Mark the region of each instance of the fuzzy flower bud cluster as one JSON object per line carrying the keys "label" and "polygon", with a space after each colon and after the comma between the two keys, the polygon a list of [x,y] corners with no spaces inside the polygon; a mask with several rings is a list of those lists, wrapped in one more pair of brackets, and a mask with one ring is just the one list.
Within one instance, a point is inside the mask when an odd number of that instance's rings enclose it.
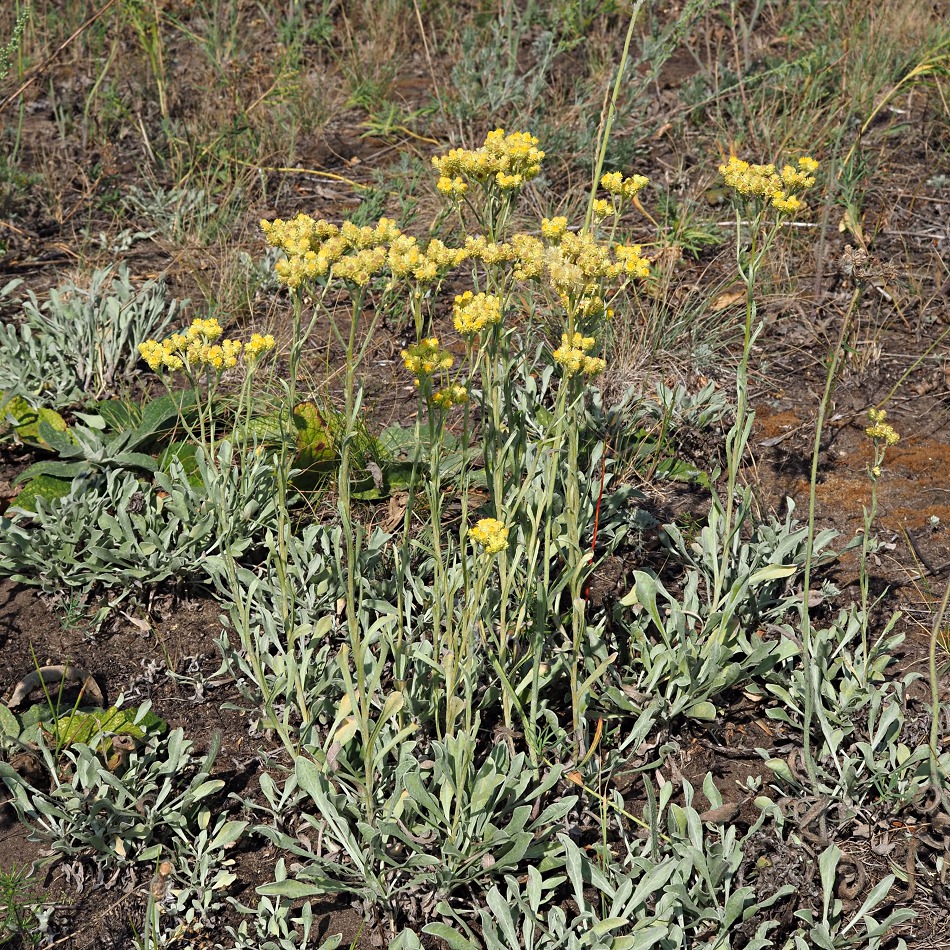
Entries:
{"label": "fuzzy flower bud cluster", "polygon": [[518,132],[506,134],[503,129],[497,129],[487,135],[484,145],[476,149],[453,149],[445,155],[433,158],[433,164],[440,175],[436,187],[441,193],[454,197],[461,197],[467,190],[469,180],[485,185],[493,184],[503,191],[517,191],[539,174],[544,152],[537,148],[538,139],[527,133]]}
{"label": "fuzzy flower bud cluster", "polygon": [[895,444],[899,441],[899,435],[892,426],[884,421],[887,415],[886,411],[882,409],[870,409],[868,415],[872,425],[865,429],[865,434],[875,442],[884,444],[888,446]]}
{"label": "fuzzy flower bud cluster", "polygon": [[279,220],[260,222],[268,244],[285,251],[287,258],[276,263],[275,272],[280,280],[292,288],[297,288],[306,279],[326,278],[331,269],[336,276],[362,287],[389,264],[388,248],[402,233],[391,219],[381,218],[375,227],[356,225],[346,221],[340,228],[324,220],[315,220],[307,215],[299,215],[290,221]]}
{"label": "fuzzy flower bud cluster", "polygon": [[640,255],[640,246],[611,245],[597,241],[589,232],[573,233],[566,230],[555,245],[544,249],[544,267],[546,276],[552,288],[567,306],[568,301],[598,295],[604,282],[627,276],[646,277],[649,272],[649,264]]}
{"label": "fuzzy flower bud cluster", "polygon": [[816,180],[813,173],[818,169],[818,162],[808,156],[797,160],[797,168],[786,164],[779,173],[774,164],[759,165],[748,163],[732,155],[727,163],[718,167],[727,185],[743,196],[763,200],[781,212],[792,213],[802,208],[803,204],[795,193],[813,186]]}
{"label": "fuzzy flower bud cluster", "polygon": [[460,384],[451,384],[444,387],[432,396],[432,402],[443,409],[447,410],[457,405],[465,404],[468,400],[468,391],[466,387]]}
{"label": "fuzzy flower bud cluster", "polygon": [[258,333],[253,333],[250,339],[244,346],[244,354],[245,362],[250,363],[255,362],[264,353],[274,348],[275,344],[275,338],[270,334],[262,335]]}
{"label": "fuzzy flower bud cluster", "polygon": [[435,281],[447,271],[462,263],[469,255],[465,249],[448,248],[441,240],[433,239],[423,250],[415,237],[401,233],[389,246],[387,260],[393,283],[405,280],[413,280],[421,284],[426,284]]}
{"label": "fuzzy flower bud cluster", "polygon": [[502,307],[501,300],[496,296],[485,293],[475,294],[471,291],[467,291],[455,297],[453,312],[454,326],[458,333],[464,336],[473,336],[478,333],[488,325],[500,323],[502,313]]}
{"label": "fuzzy flower bud cluster", "polygon": [[605,173],[600,180],[601,187],[608,193],[624,202],[632,201],[641,190],[649,183],[649,179],[641,175],[635,175],[624,178],[620,172]]}
{"label": "fuzzy flower bud cluster", "polygon": [[595,343],[594,337],[584,337],[580,332],[575,332],[571,338],[566,334],[562,334],[562,342],[560,347],[553,352],[553,359],[564,368],[565,377],[579,373],[590,376],[598,374],[605,369],[606,364],[603,359],[587,355]]}
{"label": "fuzzy flower bud cluster", "polygon": [[543,237],[552,242],[559,241],[567,231],[568,222],[566,217],[561,216],[557,216],[551,219],[542,218],[541,225],[541,233]]}
{"label": "fuzzy flower bud cluster", "polygon": [[507,546],[509,529],[499,520],[492,518],[485,518],[478,521],[474,527],[469,531],[469,537],[488,555],[494,555],[504,550]]}
{"label": "fuzzy flower bud cluster", "polygon": [[191,371],[209,368],[218,374],[236,366],[243,349],[246,363],[255,362],[261,354],[272,348],[276,344],[272,335],[253,334],[246,346],[240,340],[222,339],[223,331],[217,319],[195,319],[184,332],[173,334],[160,343],[152,338],[139,345],[139,353],[152,370]]}
{"label": "fuzzy flower bud cluster", "polygon": [[406,369],[418,380],[422,377],[430,377],[438,372],[449,369],[454,364],[452,355],[440,347],[438,338],[432,337],[423,339],[419,342],[410,346],[400,354]]}

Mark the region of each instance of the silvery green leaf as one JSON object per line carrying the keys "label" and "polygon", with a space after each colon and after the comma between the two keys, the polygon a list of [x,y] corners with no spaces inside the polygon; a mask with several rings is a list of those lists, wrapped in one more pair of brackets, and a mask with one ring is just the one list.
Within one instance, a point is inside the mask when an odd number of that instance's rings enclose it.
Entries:
{"label": "silvery green leaf", "polygon": [[423,932],[441,939],[452,950],[480,950],[480,945],[467,939],[452,928],[442,923],[434,922],[426,925],[422,928]]}

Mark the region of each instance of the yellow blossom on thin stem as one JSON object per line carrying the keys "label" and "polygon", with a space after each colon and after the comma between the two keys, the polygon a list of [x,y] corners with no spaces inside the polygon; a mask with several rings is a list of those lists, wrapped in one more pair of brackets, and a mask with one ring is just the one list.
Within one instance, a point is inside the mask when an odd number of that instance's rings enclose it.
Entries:
{"label": "yellow blossom on thin stem", "polygon": [[402,351],[401,355],[405,368],[418,380],[423,377],[429,377],[441,371],[449,369],[453,363],[453,356],[441,348],[436,337],[426,338]]}
{"label": "yellow blossom on thin stem", "polygon": [[566,217],[561,216],[557,216],[551,219],[542,218],[541,225],[541,233],[543,237],[553,241],[558,241],[566,233],[568,223]]}
{"label": "yellow blossom on thin stem", "polygon": [[460,384],[450,384],[432,395],[432,403],[446,410],[458,405],[465,404],[468,400],[468,391],[466,387]]}
{"label": "yellow blossom on thin stem", "polygon": [[589,350],[593,348],[595,341],[593,337],[586,337],[576,331],[571,338],[568,334],[562,334],[561,346],[553,352],[553,360],[563,367],[565,376],[580,374],[591,376],[596,375],[603,371],[607,365],[604,359],[587,355]]}
{"label": "yellow blossom on thin stem", "polygon": [[486,555],[491,556],[504,550],[507,546],[509,529],[499,520],[492,518],[485,518],[478,521],[474,527],[469,531],[469,536],[473,542],[480,546]]}
{"label": "yellow blossom on thin stem", "polygon": [[265,336],[255,333],[246,345],[242,341],[222,338],[223,331],[216,319],[204,319],[198,318],[182,333],[174,333],[161,342],[151,339],[147,340],[139,346],[139,353],[153,371],[167,370],[173,372],[182,371],[191,376],[207,369],[219,374],[236,366],[243,351],[245,363],[252,364],[263,353],[275,346],[274,337],[269,334]]}
{"label": "yellow blossom on thin stem", "polygon": [[814,186],[816,179],[812,176],[819,164],[809,156],[798,159],[797,168],[786,164],[779,173],[774,164],[751,164],[732,155],[728,162],[720,166],[719,170],[728,186],[745,198],[758,199],[785,213],[793,213],[801,209],[804,203],[793,193]]}
{"label": "yellow blossom on thin stem", "polygon": [[245,361],[249,363],[256,361],[262,354],[275,347],[275,338],[270,334],[262,335],[258,333],[253,333],[250,339],[244,348],[244,353]]}
{"label": "yellow blossom on thin stem", "polygon": [[632,201],[641,190],[649,183],[649,179],[641,175],[635,175],[624,178],[620,172],[613,172],[602,175],[600,182],[601,186],[607,193],[619,198],[626,202]]}
{"label": "yellow blossom on thin stem", "polygon": [[887,414],[884,409],[870,409],[868,415],[872,424],[865,429],[865,434],[875,442],[888,446],[895,444],[899,441],[900,436],[891,425],[885,422]]}
{"label": "yellow blossom on thin stem", "polygon": [[478,333],[487,325],[500,323],[502,312],[501,300],[496,296],[485,293],[473,294],[471,290],[466,292],[455,297],[453,311],[454,325],[457,331],[464,336],[472,336]]}
{"label": "yellow blossom on thin stem", "polygon": [[439,192],[459,197],[466,189],[465,178],[485,184],[492,183],[505,192],[517,190],[539,174],[544,152],[537,149],[538,139],[526,133],[507,133],[502,129],[497,129],[488,134],[483,145],[477,149],[453,149],[445,155],[433,158],[433,163],[440,176],[437,185]]}
{"label": "yellow blossom on thin stem", "polygon": [[468,190],[468,184],[459,175],[451,178],[447,176],[442,176],[438,179],[436,187],[439,192],[446,195],[457,198],[461,198]]}

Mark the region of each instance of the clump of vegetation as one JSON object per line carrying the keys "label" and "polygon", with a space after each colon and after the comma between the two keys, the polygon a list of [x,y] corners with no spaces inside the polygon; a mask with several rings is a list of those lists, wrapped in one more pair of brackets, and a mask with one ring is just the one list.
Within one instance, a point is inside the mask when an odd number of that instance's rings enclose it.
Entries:
{"label": "clump of vegetation", "polygon": [[[64,144],[81,128],[103,148],[125,119],[112,63],[131,46],[140,58],[133,82],[156,99],[132,124],[147,171],[123,198],[96,179],[83,202],[67,208],[51,175],[45,199],[63,227],[87,205],[142,219],[134,241],[103,236],[88,253],[130,257],[14,302],[15,281],[0,290],[0,384],[7,436],[24,458],[0,522],[0,575],[40,591],[66,614],[61,649],[103,644],[127,623],[159,641],[167,683],[229,692],[219,708],[241,731],[233,746],[166,711],[151,667],[109,701],[85,672],[74,703],[50,691],[43,667],[0,706],[0,782],[34,842],[76,882],[127,880],[124,927],[142,950],[209,940],[224,950],[334,950],[345,938],[319,919],[319,903],[341,895],[358,909],[366,941],[388,947],[736,950],[905,947],[919,882],[941,889],[950,804],[940,648],[946,602],[932,611],[927,677],[901,659],[907,629],[874,588],[882,499],[901,440],[882,399],[852,414],[868,457],[862,530],[852,539],[822,526],[816,512],[839,380],[862,342],[861,320],[894,296],[894,271],[851,249],[842,309],[817,373],[812,450],[796,448],[799,503],[773,512],[754,468],[759,455],[756,412],[773,394],[761,352],[779,302],[801,298],[796,266],[828,219],[865,245],[861,204],[875,171],[856,159],[883,103],[946,68],[946,45],[908,72],[874,33],[882,96],[853,95],[846,130],[823,121],[835,88],[856,89],[850,48],[835,43],[782,66],[793,79],[755,152],[743,132],[766,107],[763,81],[780,67],[752,53],[758,10],[714,11],[690,2],[672,24],[645,22],[610,3],[512,4],[472,12],[453,36],[454,7],[387,3],[260,8],[258,27],[282,39],[252,70],[243,58],[244,10],[225,1],[195,20],[174,4],[124,6],[112,37],[102,11],[69,27],[105,64],[72,106],[50,102]],[[396,172],[360,177],[359,142],[335,143],[333,171],[310,167],[296,149],[334,110],[306,95],[333,74],[366,139],[403,152]],[[215,675],[187,672],[156,629],[164,598],[212,598],[221,624],[202,633],[201,654],[217,649]],[[731,29],[730,58],[707,49],[668,121],[637,117],[672,54],[700,25],[713,37]],[[0,874],[0,941],[60,940],[56,916],[17,869]],[[217,94],[250,82],[254,95],[221,126],[224,96],[187,98],[170,71],[170,35],[196,53],[205,85]],[[710,127],[722,158],[688,168],[648,163],[648,144],[702,124]],[[399,51],[417,27],[433,101],[402,100]],[[132,277],[144,249],[174,259],[174,282],[205,302],[186,322],[163,277]],[[252,199],[268,249],[227,256]],[[347,188],[347,213],[299,211],[313,179],[325,204]],[[21,15],[0,63],[41,43]],[[857,847],[890,857],[866,872]],[[242,875],[248,854],[258,862],[253,893]],[[689,504],[666,507],[675,486]],[[815,135],[800,119],[814,105]]]}

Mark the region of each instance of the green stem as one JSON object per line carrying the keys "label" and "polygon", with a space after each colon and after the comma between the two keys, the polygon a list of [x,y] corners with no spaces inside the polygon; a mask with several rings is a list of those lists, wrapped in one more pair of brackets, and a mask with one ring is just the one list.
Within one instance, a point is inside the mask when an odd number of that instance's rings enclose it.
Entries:
{"label": "green stem", "polygon": [[635,25],[644,0],[636,0],[632,8],[624,45],[601,137],[585,219],[584,230],[590,230],[593,214],[593,206],[605,159],[622,82],[629,54],[629,50]]}
{"label": "green stem", "polygon": [[819,407],[812,455],[809,491],[809,507],[801,609],[802,629],[802,658],[805,687],[804,732],[803,737],[805,767],[814,786],[818,783],[817,768],[811,752],[811,733],[816,701],[814,675],[812,664],[812,635],[809,610],[809,600],[814,549],[816,494],[821,442],[824,423],[830,403],[837,372],[840,352],[860,297],[860,289],[856,289],[842,323],[838,339],[830,356],[823,396]]}

